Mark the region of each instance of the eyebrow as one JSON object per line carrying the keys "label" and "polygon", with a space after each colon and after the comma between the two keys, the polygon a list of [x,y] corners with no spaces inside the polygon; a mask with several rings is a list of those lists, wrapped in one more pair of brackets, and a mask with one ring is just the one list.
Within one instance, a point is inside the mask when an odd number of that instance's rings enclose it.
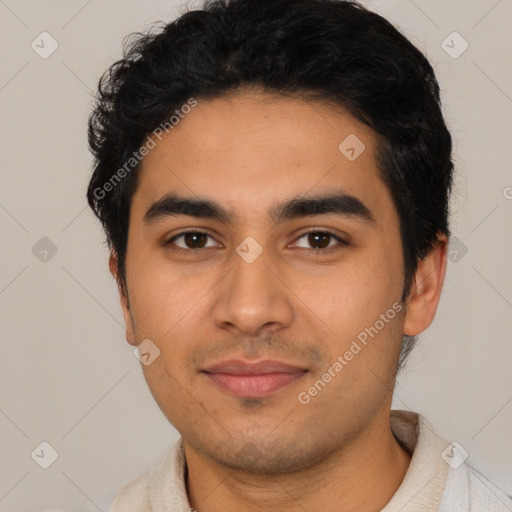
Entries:
{"label": "eyebrow", "polygon": [[[271,219],[276,224],[297,218],[325,214],[334,214],[339,216],[348,217],[371,223],[376,223],[375,217],[369,208],[358,198],[342,191],[338,193],[301,196],[293,198],[272,208],[269,213]],[[217,220],[225,224],[232,225],[236,219],[236,215],[218,203],[206,198],[191,198],[172,193],[166,195],[154,203],[146,212],[143,219],[144,224],[149,225],[163,218],[181,215]]]}

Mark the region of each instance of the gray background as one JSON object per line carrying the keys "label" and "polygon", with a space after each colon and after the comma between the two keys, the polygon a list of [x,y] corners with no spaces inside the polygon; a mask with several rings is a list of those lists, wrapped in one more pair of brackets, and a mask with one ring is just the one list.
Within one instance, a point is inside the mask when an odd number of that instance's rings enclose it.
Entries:
{"label": "gray background", "polygon": [[[174,1],[69,0],[0,0],[2,63],[0,70],[1,164],[0,214],[2,243],[0,286],[1,325],[0,392],[0,510],[25,512],[55,508],[71,511],[106,511],[115,491],[124,483],[155,465],[177,436],[152,399],[131,346],[126,343],[116,287],[108,272],[108,256],[100,227],[86,206],[84,195],[91,162],[86,143],[86,125],[99,75],[120,55],[122,36],[147,28],[156,20],[170,20],[184,10]],[[489,0],[389,0],[364,3],[400,27],[433,63],[443,92],[444,110],[454,141],[456,173],[452,226],[459,243],[453,245],[437,319],[422,337],[397,385],[393,407],[421,412],[447,441],[457,441],[470,453],[469,462],[508,493],[512,495],[511,260],[512,239],[511,110],[511,0]],[[44,471],[30,456],[43,440],[49,442],[60,454],[54,464]],[[440,44],[455,30],[470,44],[467,50],[456,59],[447,54]],[[42,31],[48,31],[60,46],[45,60],[30,47]],[[58,250],[44,254],[48,241],[38,242],[46,236]],[[460,41],[451,39],[452,52],[461,49]]]}

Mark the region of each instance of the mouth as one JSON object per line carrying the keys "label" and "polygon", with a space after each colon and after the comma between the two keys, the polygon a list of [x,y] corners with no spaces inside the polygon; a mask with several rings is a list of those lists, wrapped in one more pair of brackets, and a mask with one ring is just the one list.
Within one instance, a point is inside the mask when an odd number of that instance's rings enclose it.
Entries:
{"label": "mouth", "polygon": [[228,360],[200,372],[216,386],[234,396],[246,398],[261,398],[276,392],[290,385],[300,379],[307,373],[306,369],[274,360],[266,360],[255,362],[244,360]]}

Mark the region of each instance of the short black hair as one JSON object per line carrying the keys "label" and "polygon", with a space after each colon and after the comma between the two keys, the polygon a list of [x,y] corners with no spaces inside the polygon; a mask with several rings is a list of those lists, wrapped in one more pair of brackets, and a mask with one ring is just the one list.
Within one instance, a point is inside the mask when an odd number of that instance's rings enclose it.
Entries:
{"label": "short black hair", "polygon": [[[191,100],[211,99],[256,86],[266,93],[336,104],[373,129],[378,139],[377,161],[381,178],[391,193],[399,218],[404,260],[403,301],[409,293],[418,262],[432,250],[440,233],[449,237],[449,199],[452,183],[451,137],[442,116],[439,86],[433,69],[425,56],[402,33],[383,17],[350,0],[217,0],[205,2],[199,9],[186,12],[174,21],[141,33],[134,33],[125,39],[123,57],[112,65],[100,79],[94,109],[89,119],[89,144],[94,157],[94,167],[87,194],[89,204],[103,225],[111,251],[117,255],[119,284],[127,294],[125,261],[131,200],[136,189],[140,163],[132,158],[148,135]],[[404,336],[399,365],[399,370],[415,341],[414,337]]]}

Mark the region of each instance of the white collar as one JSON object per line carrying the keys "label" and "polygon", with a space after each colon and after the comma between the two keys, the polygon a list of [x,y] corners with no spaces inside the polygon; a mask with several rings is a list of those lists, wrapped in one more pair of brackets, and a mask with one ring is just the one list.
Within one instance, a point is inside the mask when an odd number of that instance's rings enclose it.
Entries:
{"label": "white collar", "polygon": [[[391,410],[390,422],[393,435],[412,455],[410,465],[402,483],[393,497],[381,512],[424,512],[437,510],[442,497],[448,472],[448,465],[440,456],[449,443],[435,433],[426,419],[421,415],[409,411]],[[124,486],[116,495],[111,507],[111,512],[190,512],[191,508],[187,495],[185,479],[186,461],[181,437],[167,452],[158,466]]]}

